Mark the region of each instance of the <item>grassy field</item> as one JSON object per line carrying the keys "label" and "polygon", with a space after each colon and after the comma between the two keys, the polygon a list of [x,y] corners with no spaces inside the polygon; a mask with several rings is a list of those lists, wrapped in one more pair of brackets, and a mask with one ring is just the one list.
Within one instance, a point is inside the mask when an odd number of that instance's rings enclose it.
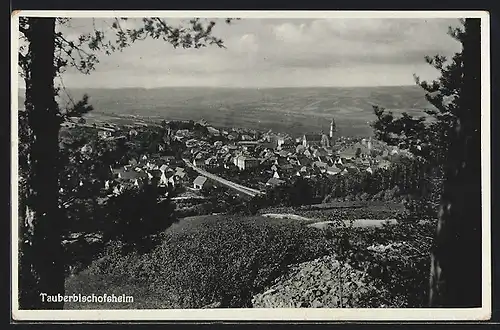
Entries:
{"label": "grassy field", "polygon": [[350,220],[365,219],[372,219],[376,220],[393,219],[404,210],[404,206],[398,203],[376,202],[346,202],[342,203],[330,203],[307,206],[297,208],[291,207],[274,207],[263,209],[258,212],[261,214],[271,213],[284,214],[292,214],[320,221]]}
{"label": "grassy field", "polygon": [[[327,87],[315,88],[266,88],[262,89],[240,88],[168,88],[146,89],[135,88],[121,89],[75,89],[69,91],[74,99],[80,99],[84,93],[88,93],[95,110],[91,115],[109,120],[121,116],[135,115],[141,117],[163,118],[169,120],[198,120],[203,118],[213,125],[225,127],[244,127],[262,130],[273,130],[298,135],[308,132],[328,131],[331,118],[335,117],[339,135],[352,135],[365,136],[373,134],[368,122],[375,120],[371,105],[379,105],[398,113],[405,111],[412,114],[423,115],[422,109],[432,107],[425,99],[423,91],[418,86],[395,86],[393,87],[368,87],[346,88]],[[24,102],[21,95],[20,102]]]}
{"label": "grassy field", "polygon": [[289,265],[310,260],[330,253],[326,239],[322,232],[297,221],[270,219],[261,217],[213,216],[201,216],[182,219],[179,223],[173,225],[163,233],[162,243],[149,252],[142,254],[135,253],[121,254],[118,248],[111,248],[87,269],[76,275],[69,277],[66,282],[66,293],[132,295],[135,302],[128,304],[66,304],[65,309],[166,308],[199,308],[215,302],[221,303],[221,307],[250,307],[252,295],[260,292],[287,271]]}

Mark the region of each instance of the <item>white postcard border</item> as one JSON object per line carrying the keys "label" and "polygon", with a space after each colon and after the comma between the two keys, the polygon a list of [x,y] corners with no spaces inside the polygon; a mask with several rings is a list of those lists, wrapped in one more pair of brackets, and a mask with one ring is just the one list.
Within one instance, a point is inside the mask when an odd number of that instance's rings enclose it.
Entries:
{"label": "white postcard border", "polygon": [[[181,321],[346,321],[415,321],[422,320],[431,321],[488,320],[491,314],[491,247],[490,180],[491,176],[490,161],[490,31],[489,13],[485,11],[122,11],[22,11],[13,12],[11,16],[11,97],[12,101],[11,122],[11,179],[12,233],[11,314],[13,321],[160,321],[164,320]],[[293,309],[181,309],[159,310],[68,310],[52,311],[19,310],[18,299],[18,199],[18,69],[18,16],[37,17],[159,17],[169,17],[176,18],[199,17],[222,18],[230,17],[251,18],[412,18],[449,18],[472,17],[481,19],[482,83],[482,156],[482,213],[483,221],[482,232],[483,238],[482,255],[483,273],[482,292],[482,307],[466,309],[431,309],[427,308],[389,309],[311,309],[307,308]]]}

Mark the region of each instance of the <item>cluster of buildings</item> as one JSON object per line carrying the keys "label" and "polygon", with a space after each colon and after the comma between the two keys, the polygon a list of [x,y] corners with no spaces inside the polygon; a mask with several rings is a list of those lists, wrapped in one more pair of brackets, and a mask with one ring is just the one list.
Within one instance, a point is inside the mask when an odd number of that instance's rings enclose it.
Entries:
{"label": "cluster of buildings", "polygon": [[[188,160],[196,167],[224,177],[224,171],[239,172],[245,171],[251,173],[260,186],[275,186],[285,182],[295,176],[307,178],[324,175],[331,176],[363,172],[373,173],[379,169],[389,168],[392,157],[405,151],[390,147],[371,139],[351,140],[344,138],[334,139],[333,120],[328,134],[305,134],[297,139],[284,134],[278,134],[271,132],[262,133],[254,130],[235,128],[226,130],[215,128],[202,121],[196,123],[198,128],[203,127],[202,133],[197,129],[179,129],[175,130],[168,128],[166,141],[179,141],[183,147],[182,159],[174,156],[159,156],[162,150],[158,150],[158,155],[143,155],[138,159],[132,159],[127,165],[116,168],[110,168],[111,179],[104,181],[104,188],[111,194],[119,194],[125,189],[132,187],[139,187],[146,184],[154,184],[165,188],[166,194],[182,185],[194,190],[200,190],[210,185],[209,179],[202,176],[191,178],[186,175],[184,159]],[[119,138],[127,135],[132,138],[141,128],[134,126],[126,126],[118,130],[114,127],[99,127],[99,136],[104,139]]]}
{"label": "cluster of buildings", "polygon": [[165,188],[166,196],[171,191],[173,191],[185,182],[186,174],[183,161],[171,156],[148,157],[147,155],[143,155],[139,160],[131,159],[128,164],[118,168],[114,168],[110,167],[111,179],[104,181],[104,189],[115,195],[122,193],[124,189],[135,187],[139,188],[147,184],[153,184]]}
{"label": "cluster of buildings", "polygon": [[273,186],[284,182],[293,176],[299,176],[308,178],[319,175],[343,175],[349,173],[358,173],[362,171],[373,173],[377,170],[389,167],[391,157],[402,152],[396,148],[390,148],[369,138],[356,141],[334,140],[332,128],[329,135],[321,134],[306,134],[301,137],[294,139],[288,135],[276,134],[269,132],[258,135],[242,134],[232,131],[225,134],[221,132],[221,138],[214,142],[191,138],[186,140],[187,156],[195,166],[211,172],[223,172],[230,169],[241,171],[251,170],[262,179],[262,184]]}

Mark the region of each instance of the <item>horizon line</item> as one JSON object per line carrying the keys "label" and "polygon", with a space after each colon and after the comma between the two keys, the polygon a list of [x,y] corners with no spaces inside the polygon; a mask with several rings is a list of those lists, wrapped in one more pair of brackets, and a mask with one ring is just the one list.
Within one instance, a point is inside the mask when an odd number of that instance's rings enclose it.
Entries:
{"label": "horizon line", "polygon": [[[169,86],[147,87],[140,86],[118,87],[76,87],[66,86],[66,89],[86,89],[90,90],[101,89],[111,89],[115,90],[124,89],[137,89],[152,90],[156,89],[179,88],[201,88],[224,89],[281,89],[288,88],[292,89],[307,88],[373,88],[396,87],[420,87],[416,84],[402,84],[400,85],[360,85],[346,86],[324,85],[298,86],[215,86],[199,85],[187,86],[183,85],[175,86]],[[26,90],[26,87],[19,87],[18,90]]]}

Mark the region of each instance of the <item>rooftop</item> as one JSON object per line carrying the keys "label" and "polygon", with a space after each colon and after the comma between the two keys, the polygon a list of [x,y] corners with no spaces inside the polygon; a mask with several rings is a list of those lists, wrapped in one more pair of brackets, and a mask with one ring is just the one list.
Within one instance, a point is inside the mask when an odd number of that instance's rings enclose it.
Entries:
{"label": "rooftop", "polygon": [[196,185],[202,186],[207,180],[207,178],[203,176],[198,176],[194,181],[193,183]]}

